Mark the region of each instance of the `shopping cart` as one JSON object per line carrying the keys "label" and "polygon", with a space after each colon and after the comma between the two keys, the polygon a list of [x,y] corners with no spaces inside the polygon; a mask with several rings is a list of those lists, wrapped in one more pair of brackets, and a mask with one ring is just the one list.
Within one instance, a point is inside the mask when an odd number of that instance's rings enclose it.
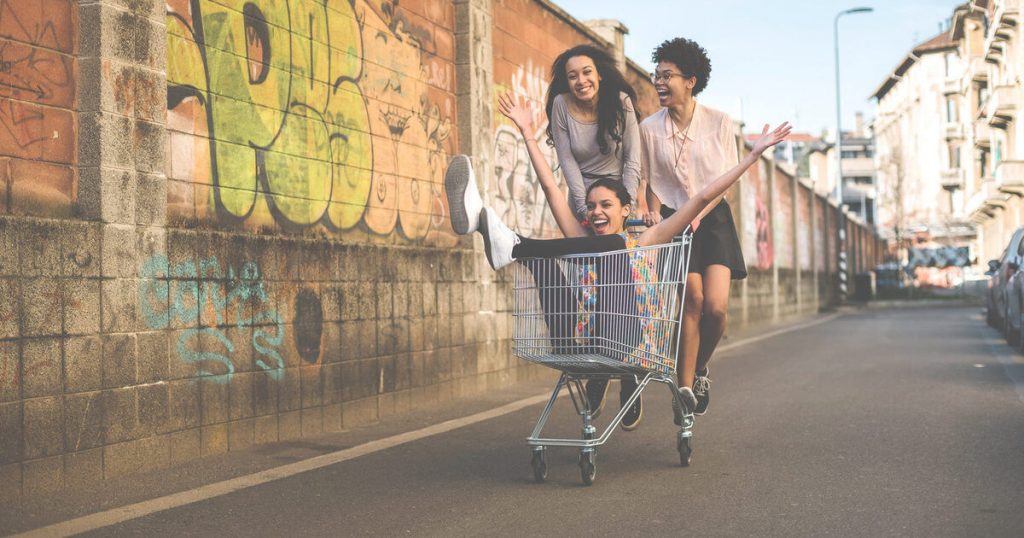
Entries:
{"label": "shopping cart", "polygon": [[[676,438],[681,466],[689,465],[692,448],[693,414],[681,397],[675,380],[676,352],[679,348],[682,308],[692,236],[688,229],[672,243],[613,252],[545,258],[519,259],[514,270],[514,353],[520,358],[562,371],[549,400],[527,442],[532,450],[532,467],[535,480],[542,483],[547,477],[546,448],[550,446],[580,447],[579,463],[583,484],[590,485],[595,477],[597,447],[607,442],[627,411],[651,382],[659,382],[667,385],[683,413],[682,422]],[[583,383],[587,379],[635,376],[637,388],[603,432],[598,434]],[[545,438],[541,433],[563,388],[567,390],[575,410],[582,419],[582,436],[578,439]]]}

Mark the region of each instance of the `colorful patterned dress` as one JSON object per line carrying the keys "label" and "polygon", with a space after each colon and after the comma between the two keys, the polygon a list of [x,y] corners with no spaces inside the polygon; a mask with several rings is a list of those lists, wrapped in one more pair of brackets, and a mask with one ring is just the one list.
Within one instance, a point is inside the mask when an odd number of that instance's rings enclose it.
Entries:
{"label": "colorful patterned dress", "polygon": [[[651,251],[635,250],[639,247],[637,235],[623,233],[629,262],[629,275],[625,277],[633,286],[633,302],[608,300],[608,306],[600,303],[600,272],[594,263],[579,264],[574,269],[578,292],[574,338],[579,345],[592,345],[595,336],[601,335],[598,319],[613,321],[617,319],[616,327],[628,326],[630,330],[624,331],[630,341],[617,343],[626,346],[630,351],[626,353],[608,351],[604,354],[612,356],[628,364],[668,374],[675,370],[675,359],[671,352],[672,337],[676,334],[673,323],[666,321],[674,312],[667,311],[672,307],[660,292],[666,285],[659,285],[656,253]],[[606,276],[603,293],[610,296],[617,279]]]}

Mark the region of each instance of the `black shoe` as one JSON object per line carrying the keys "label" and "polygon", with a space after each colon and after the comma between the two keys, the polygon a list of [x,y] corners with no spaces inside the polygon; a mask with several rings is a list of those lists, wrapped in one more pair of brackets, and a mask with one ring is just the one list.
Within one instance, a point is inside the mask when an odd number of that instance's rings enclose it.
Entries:
{"label": "black shoe", "polygon": [[592,378],[587,381],[585,389],[591,412],[591,418],[595,419],[599,416],[604,405],[609,382],[608,378]]}
{"label": "black shoe", "polygon": [[696,404],[694,411],[694,415],[704,415],[709,404],[709,391],[711,382],[708,376],[709,372],[708,368],[704,368],[703,372],[698,372],[695,378],[693,389],[694,396],[696,397]]}
{"label": "black shoe", "polygon": [[[642,418],[643,410],[642,395],[639,395],[632,405],[628,409],[622,419],[621,426],[625,431],[631,431],[637,428]],[[620,405],[625,405],[637,388],[637,383],[633,377],[628,376],[621,379],[620,386]]]}

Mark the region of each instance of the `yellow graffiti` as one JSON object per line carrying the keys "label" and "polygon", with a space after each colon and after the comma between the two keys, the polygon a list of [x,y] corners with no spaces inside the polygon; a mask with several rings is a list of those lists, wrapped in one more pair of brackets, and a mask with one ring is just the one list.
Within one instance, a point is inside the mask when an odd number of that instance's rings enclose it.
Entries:
{"label": "yellow graffiti", "polygon": [[[199,106],[207,118],[183,132],[209,140],[209,174],[197,169],[206,164],[186,137],[171,135],[171,158],[195,159],[196,168],[188,179],[210,178],[209,188],[195,187],[197,217],[208,214],[225,221],[255,227],[273,225],[296,229],[320,224],[331,230],[348,230],[362,223],[374,234],[391,235],[399,223],[406,238],[441,243],[454,242],[443,204],[442,180],[451,121],[429,98],[429,72],[420,40],[390,1],[373,8],[361,0],[297,0],[288,2],[261,0],[172,0],[168,2],[168,124],[186,123]],[[199,210],[204,204],[213,209],[205,213]]]}

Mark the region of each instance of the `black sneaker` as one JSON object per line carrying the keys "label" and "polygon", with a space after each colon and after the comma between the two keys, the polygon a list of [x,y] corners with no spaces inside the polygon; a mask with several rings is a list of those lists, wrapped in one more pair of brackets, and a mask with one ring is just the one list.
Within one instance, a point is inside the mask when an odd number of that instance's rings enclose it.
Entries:
{"label": "black sneaker", "polygon": [[592,378],[587,381],[585,389],[591,412],[591,418],[596,419],[600,414],[605,402],[605,397],[608,389],[609,379],[605,378]]}
{"label": "black sneaker", "polygon": [[[621,426],[625,431],[631,431],[637,428],[642,418],[643,410],[642,395],[639,395],[632,405],[628,409],[622,419]],[[620,386],[620,405],[625,405],[637,388],[637,384],[635,380],[632,376],[626,376],[621,379]]]}
{"label": "black sneaker", "polygon": [[698,372],[695,378],[693,389],[694,396],[696,397],[696,404],[694,411],[694,415],[704,415],[709,403],[709,391],[711,382],[709,378],[709,371],[706,366],[701,372]]}

